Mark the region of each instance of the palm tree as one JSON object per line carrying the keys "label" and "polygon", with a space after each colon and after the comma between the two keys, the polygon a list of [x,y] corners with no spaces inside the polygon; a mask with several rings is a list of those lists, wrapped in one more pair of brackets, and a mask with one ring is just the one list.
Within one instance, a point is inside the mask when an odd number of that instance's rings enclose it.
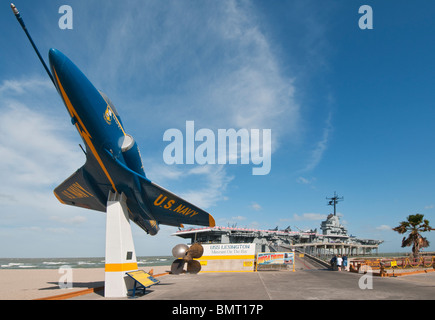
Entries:
{"label": "palm tree", "polygon": [[416,213],[418,214],[408,216],[406,221],[402,221],[399,226],[392,229],[400,234],[409,233],[408,237],[404,237],[402,240],[402,248],[407,247],[413,245],[412,250],[414,258],[418,257],[420,248],[429,247],[429,241],[419,233],[423,232],[430,231],[435,229],[430,226],[428,219],[423,219],[424,215]]}

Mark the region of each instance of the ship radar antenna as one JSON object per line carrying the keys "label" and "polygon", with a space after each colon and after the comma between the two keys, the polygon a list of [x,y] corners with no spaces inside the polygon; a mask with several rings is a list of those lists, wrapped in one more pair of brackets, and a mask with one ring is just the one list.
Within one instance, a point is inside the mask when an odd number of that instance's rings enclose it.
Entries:
{"label": "ship radar antenna", "polygon": [[334,207],[334,216],[336,216],[336,204],[340,201],[344,200],[344,198],[342,197],[338,197],[338,196],[335,191],[334,194],[334,196],[330,198],[327,197],[326,199],[329,200],[328,205],[330,205]]}

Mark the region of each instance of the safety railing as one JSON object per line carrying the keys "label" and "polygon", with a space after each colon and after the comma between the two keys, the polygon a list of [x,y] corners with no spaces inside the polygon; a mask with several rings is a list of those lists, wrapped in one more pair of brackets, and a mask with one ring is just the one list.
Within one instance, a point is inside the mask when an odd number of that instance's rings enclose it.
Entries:
{"label": "safety railing", "polygon": [[357,271],[362,266],[368,266],[374,269],[391,269],[398,268],[396,269],[429,268],[435,268],[435,256],[422,256],[418,258],[406,257],[395,258],[383,259],[366,259],[354,260],[350,261],[350,265]]}

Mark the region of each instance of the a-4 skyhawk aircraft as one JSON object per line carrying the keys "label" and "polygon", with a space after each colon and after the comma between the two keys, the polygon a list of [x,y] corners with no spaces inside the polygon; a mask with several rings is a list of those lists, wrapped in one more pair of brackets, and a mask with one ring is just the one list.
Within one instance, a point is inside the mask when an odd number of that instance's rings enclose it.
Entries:
{"label": "a-4 skyhawk aircraft", "polygon": [[13,11],[30,41],[62,99],[71,118],[72,123],[79,133],[85,145],[86,163],[53,191],[60,203],[106,212],[107,199],[110,192],[123,193],[127,196],[127,205],[130,219],[148,233],[152,235],[158,234],[159,224],[181,227],[183,223],[195,225],[214,226],[215,222],[211,215],[152,182],[145,175],[139,150],[135,140],[126,133],[122,122],[117,110],[105,94],[97,90],[77,66],[58,50],[50,48],[49,53],[50,72],[31,38],[17,9],[11,4]]}

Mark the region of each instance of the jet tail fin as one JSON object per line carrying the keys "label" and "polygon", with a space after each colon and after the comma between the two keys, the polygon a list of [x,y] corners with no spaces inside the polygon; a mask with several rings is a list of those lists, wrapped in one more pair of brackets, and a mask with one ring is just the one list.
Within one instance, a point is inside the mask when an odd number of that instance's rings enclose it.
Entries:
{"label": "jet tail fin", "polygon": [[79,169],[54,190],[54,194],[59,201],[64,204],[105,212],[106,210],[106,204],[102,202],[102,201],[87,181],[85,169],[85,165]]}

